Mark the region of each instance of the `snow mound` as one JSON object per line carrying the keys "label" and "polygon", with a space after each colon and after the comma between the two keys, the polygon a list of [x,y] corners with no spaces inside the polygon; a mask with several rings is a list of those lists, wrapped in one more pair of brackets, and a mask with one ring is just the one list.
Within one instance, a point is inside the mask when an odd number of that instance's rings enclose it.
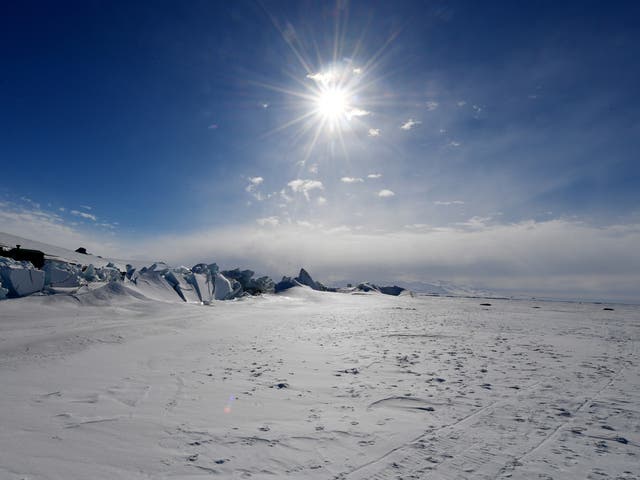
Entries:
{"label": "snow mound", "polygon": [[111,282],[85,293],[77,293],[72,295],[82,306],[109,306],[115,303],[131,300],[139,300],[148,301],[149,299],[140,293],[128,287],[121,283],[115,282]]}

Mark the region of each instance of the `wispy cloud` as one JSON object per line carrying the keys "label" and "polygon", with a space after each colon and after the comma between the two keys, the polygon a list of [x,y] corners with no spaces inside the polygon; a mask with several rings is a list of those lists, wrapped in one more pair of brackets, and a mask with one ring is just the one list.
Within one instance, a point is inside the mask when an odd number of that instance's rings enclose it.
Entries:
{"label": "wispy cloud", "polygon": [[[96,230],[96,223],[78,225],[78,222],[70,222],[56,213],[31,206],[27,207],[8,202],[0,202],[0,231],[37,241],[43,241],[49,244],[74,250],[79,246],[84,246],[103,255],[111,254],[115,255],[123,250],[115,248],[111,240],[105,242],[105,232],[101,228],[112,228],[99,225],[100,230]],[[109,239],[113,238],[110,233]]]}
{"label": "wispy cloud", "polygon": [[457,141],[451,141],[447,144],[452,147],[457,147],[461,146],[461,143]]}
{"label": "wispy cloud", "polygon": [[344,183],[359,183],[365,181],[361,178],[351,177],[343,177],[339,180]]}
{"label": "wispy cloud", "polygon": [[437,109],[439,105],[439,103],[435,101],[427,101],[425,105],[428,111],[432,111]]}
{"label": "wispy cloud", "polygon": [[368,131],[368,136],[372,137],[376,137],[380,136],[381,130],[378,128],[370,128]]}
{"label": "wispy cloud", "polygon": [[278,217],[276,216],[269,216],[271,217],[259,218],[256,221],[259,225],[264,226],[269,226],[274,227],[279,225],[280,221]]}
{"label": "wispy cloud", "polygon": [[257,201],[262,201],[266,199],[263,194],[257,190],[258,188],[264,181],[263,177],[257,176],[255,177],[249,177],[248,179],[250,183],[245,187],[245,191],[251,194]]}
{"label": "wispy cloud", "polygon": [[367,178],[372,179],[378,179],[382,177],[382,174],[378,173],[367,174]]}
{"label": "wispy cloud", "polygon": [[462,100],[460,101],[458,101],[457,104],[458,107],[462,107],[466,105],[467,102]]}
{"label": "wispy cloud", "polygon": [[365,116],[369,115],[371,112],[362,109],[356,108],[351,108],[350,110],[346,112],[346,116],[350,119],[354,117],[358,117]]}
{"label": "wispy cloud", "polygon": [[309,73],[306,77],[319,83],[325,84],[330,82],[335,78],[335,74],[333,72],[329,71],[330,72],[321,72],[310,74]]}
{"label": "wispy cloud", "polygon": [[327,200],[325,197],[321,196],[319,196],[316,201],[319,206],[323,206],[327,204]]}
{"label": "wispy cloud", "polygon": [[299,193],[303,193],[306,199],[309,200],[309,192],[313,190],[323,190],[324,188],[322,182],[317,180],[303,179],[296,179],[289,182],[288,185],[293,191]]}
{"label": "wispy cloud", "polygon": [[392,197],[396,195],[395,194],[393,191],[387,189],[383,189],[378,192],[378,196],[384,198]]}
{"label": "wispy cloud", "polygon": [[94,215],[89,213],[83,212],[76,210],[71,210],[70,214],[95,222],[97,221],[97,217]]}
{"label": "wispy cloud", "polygon": [[437,201],[432,202],[436,205],[444,206],[455,205],[461,205],[465,204],[465,202],[460,200],[444,201],[437,200],[439,201]]}
{"label": "wispy cloud", "polygon": [[80,205],[80,208],[82,208],[86,210],[92,210],[92,207],[87,205]]}
{"label": "wispy cloud", "polygon": [[400,128],[406,131],[410,130],[416,126],[421,124],[422,122],[421,121],[417,121],[411,118],[410,118],[400,126]]}

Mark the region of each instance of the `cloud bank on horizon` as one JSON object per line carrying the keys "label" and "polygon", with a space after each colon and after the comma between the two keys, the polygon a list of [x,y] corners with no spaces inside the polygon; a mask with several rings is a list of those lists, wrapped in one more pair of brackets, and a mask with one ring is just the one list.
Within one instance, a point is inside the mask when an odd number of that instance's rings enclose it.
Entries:
{"label": "cloud bank on horizon", "polygon": [[4,158],[0,188],[0,230],[72,248],[82,245],[109,255],[155,257],[178,263],[211,260],[263,270],[271,275],[288,274],[304,264],[328,280],[458,280],[496,289],[640,299],[637,249],[640,220],[640,166],[634,157],[640,144],[639,99],[634,93],[640,79],[637,57],[640,39],[635,23],[640,7],[631,4],[613,8],[581,3],[579,15],[571,5],[535,5],[407,2],[319,3],[304,8],[295,2],[265,2],[263,10],[243,1],[233,6],[210,4],[178,6],[180,16],[149,4],[123,4],[111,10],[92,4],[69,10],[43,4],[40,17],[15,3],[0,21],[0,50],[7,65],[0,103],[0,157]]}

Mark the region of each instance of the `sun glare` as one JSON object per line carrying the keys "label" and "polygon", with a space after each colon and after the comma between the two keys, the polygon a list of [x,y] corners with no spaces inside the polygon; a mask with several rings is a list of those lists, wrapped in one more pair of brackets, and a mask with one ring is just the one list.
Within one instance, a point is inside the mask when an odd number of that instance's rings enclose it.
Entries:
{"label": "sun glare", "polygon": [[337,120],[346,114],[348,105],[346,93],[338,88],[332,88],[324,90],[320,93],[317,99],[317,107],[319,114],[329,121],[335,121]]}

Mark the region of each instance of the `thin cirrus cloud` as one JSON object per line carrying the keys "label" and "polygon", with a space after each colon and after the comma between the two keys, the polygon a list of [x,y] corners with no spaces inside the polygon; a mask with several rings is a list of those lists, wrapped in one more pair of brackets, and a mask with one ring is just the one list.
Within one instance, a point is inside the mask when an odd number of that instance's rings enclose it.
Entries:
{"label": "thin cirrus cloud", "polygon": [[367,178],[372,179],[378,179],[382,177],[382,174],[378,173],[367,174]]}
{"label": "thin cirrus cloud", "polygon": [[368,132],[368,136],[372,137],[376,137],[380,136],[381,132],[382,131],[378,128],[369,128]]}
{"label": "thin cirrus cloud", "polygon": [[400,128],[406,131],[410,130],[419,125],[423,122],[415,120],[411,118],[410,118],[400,126]]}
{"label": "thin cirrus cloud", "polygon": [[341,180],[341,182],[350,184],[353,183],[360,183],[365,181],[361,178],[353,177],[343,177],[339,180]]}
{"label": "thin cirrus cloud", "polygon": [[94,215],[89,213],[83,212],[76,210],[71,210],[70,214],[95,222],[97,221],[97,217]]}
{"label": "thin cirrus cloud", "polygon": [[444,201],[439,200],[432,202],[436,205],[442,206],[457,205],[461,205],[465,204],[465,202],[460,200]]}
{"label": "thin cirrus cloud", "polygon": [[382,198],[387,198],[395,196],[395,193],[392,191],[388,189],[383,189],[379,191],[377,195]]}

